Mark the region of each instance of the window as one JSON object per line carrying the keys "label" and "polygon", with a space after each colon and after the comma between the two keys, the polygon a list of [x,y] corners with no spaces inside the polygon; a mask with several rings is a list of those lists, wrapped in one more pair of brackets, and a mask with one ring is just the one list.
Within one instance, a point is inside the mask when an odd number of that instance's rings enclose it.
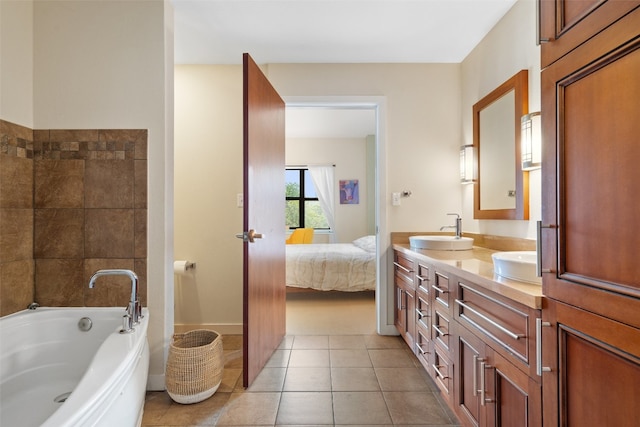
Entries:
{"label": "window", "polygon": [[329,229],[328,222],[322,210],[308,169],[300,168],[292,168],[286,170],[285,181],[286,209],[285,207],[286,221],[286,225],[290,228],[300,228]]}

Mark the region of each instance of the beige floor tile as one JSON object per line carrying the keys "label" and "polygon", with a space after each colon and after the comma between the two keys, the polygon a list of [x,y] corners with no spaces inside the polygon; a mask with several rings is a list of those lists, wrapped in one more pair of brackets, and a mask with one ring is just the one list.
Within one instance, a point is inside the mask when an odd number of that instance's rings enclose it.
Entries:
{"label": "beige floor tile", "polygon": [[372,335],[365,335],[365,342],[367,349],[403,349],[406,345],[399,336],[385,336],[374,334]]}
{"label": "beige floor tile", "polygon": [[452,424],[452,420],[449,418],[432,392],[384,392],[384,397],[390,412],[394,425],[403,424],[421,424],[426,425],[441,424],[443,425]]}
{"label": "beige floor tile", "polygon": [[329,350],[291,350],[291,355],[289,361],[289,367],[330,367]]}
{"label": "beige floor tile", "polygon": [[283,392],[277,418],[277,424],[282,425],[333,425],[334,421],[332,405],[332,394],[328,392]]}
{"label": "beige floor tile", "polygon": [[331,372],[330,368],[319,368],[315,367],[307,368],[296,368],[290,367],[287,370],[283,391],[291,392],[294,391],[331,391]]}
{"label": "beige floor tile", "polygon": [[330,349],[330,361],[332,367],[371,367],[373,366],[367,350],[365,349]]}
{"label": "beige floor tile", "polygon": [[172,404],[161,418],[161,425],[176,426],[184,426],[189,425],[206,426],[215,425],[229,400],[231,393],[220,393],[216,392],[213,396],[201,402],[187,405],[176,403]]}
{"label": "beige floor tile", "polygon": [[379,391],[380,387],[375,372],[373,368],[359,368],[332,368],[331,373],[332,391]]}
{"label": "beige floor tile", "polygon": [[250,387],[245,390],[248,392],[278,392],[282,391],[287,368],[264,368],[254,380]]}
{"label": "beige floor tile", "polygon": [[420,372],[419,368],[374,368],[382,391],[432,391]]}
{"label": "beige floor tile", "polygon": [[329,349],[366,349],[365,339],[364,335],[330,335],[329,338]]}
{"label": "beige floor tile", "polygon": [[150,426],[161,425],[162,418],[172,404],[173,402],[166,392],[147,392],[145,398],[144,410],[142,424]]}
{"label": "beige floor tile", "polygon": [[244,426],[251,425],[274,425],[276,419],[281,393],[232,393],[228,402],[218,420],[216,425],[240,425]]}
{"label": "beige floor tile", "polygon": [[334,392],[333,396],[334,416],[336,424],[391,424],[392,422],[383,397],[382,392]]}
{"label": "beige floor tile", "polygon": [[243,365],[243,352],[241,349],[233,350],[229,350],[223,349],[224,367],[231,369],[242,369]]}
{"label": "beige floor tile", "polygon": [[228,350],[235,350],[242,349],[243,345],[243,339],[242,335],[222,335],[223,343],[223,349]]}
{"label": "beige floor tile", "polygon": [[223,371],[222,381],[217,391],[218,392],[232,392],[236,387],[239,382],[241,387],[242,380],[241,382],[240,378],[242,373],[242,369],[233,369],[225,368]]}
{"label": "beige floor tile", "polygon": [[376,368],[381,367],[415,367],[413,361],[409,356],[407,352],[402,349],[372,349],[368,350],[370,358],[374,367]]}
{"label": "beige floor tile", "polygon": [[376,317],[374,292],[357,292],[351,293],[329,292],[307,292],[303,293],[291,293],[287,295],[286,330],[289,335],[346,335],[369,334],[375,333]]}
{"label": "beige floor tile", "polygon": [[278,348],[279,349],[291,349],[293,345],[293,342],[295,337],[292,335],[286,335],[283,339]]}
{"label": "beige floor tile", "polygon": [[265,367],[286,367],[288,366],[291,353],[291,350],[275,350],[273,354],[270,358],[265,365]]}
{"label": "beige floor tile", "polygon": [[299,335],[295,337],[293,343],[293,349],[329,349],[329,340],[328,336],[324,335],[314,335],[310,336],[306,335]]}

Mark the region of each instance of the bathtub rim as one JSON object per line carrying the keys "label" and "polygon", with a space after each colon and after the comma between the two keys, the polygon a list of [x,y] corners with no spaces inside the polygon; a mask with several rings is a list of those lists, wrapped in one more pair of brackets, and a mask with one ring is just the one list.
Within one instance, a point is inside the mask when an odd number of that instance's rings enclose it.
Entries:
{"label": "bathtub rim", "polygon": [[[142,360],[144,356],[149,357],[147,334],[148,330],[149,316],[148,308],[142,308],[143,317],[133,333],[127,334],[119,334],[122,322],[114,323],[113,331],[98,348],[82,377],[67,400],[41,424],[41,427],[82,426],[103,415],[108,409],[113,399],[113,394],[118,393],[125,388],[128,379],[133,376],[140,363],[147,367],[146,377],[150,360]],[[5,316],[0,319],[7,319],[11,317],[15,321],[28,323],[33,321],[29,318],[30,312],[34,313],[53,312],[68,312],[89,313],[93,311],[115,311],[124,313],[124,309],[120,307],[39,307],[35,311],[25,310]],[[140,402],[132,402],[132,404],[144,404],[144,393]]]}

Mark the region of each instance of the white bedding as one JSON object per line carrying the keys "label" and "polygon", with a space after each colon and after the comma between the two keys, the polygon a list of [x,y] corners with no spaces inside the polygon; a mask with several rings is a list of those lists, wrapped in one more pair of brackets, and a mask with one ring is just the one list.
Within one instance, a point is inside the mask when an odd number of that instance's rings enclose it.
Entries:
{"label": "white bedding", "polygon": [[357,239],[354,243],[338,244],[308,244],[286,245],[286,285],[291,287],[308,288],[327,291],[334,290],[356,292],[354,291],[375,290],[376,280],[376,266],[375,237],[373,249],[370,244],[370,238]]}

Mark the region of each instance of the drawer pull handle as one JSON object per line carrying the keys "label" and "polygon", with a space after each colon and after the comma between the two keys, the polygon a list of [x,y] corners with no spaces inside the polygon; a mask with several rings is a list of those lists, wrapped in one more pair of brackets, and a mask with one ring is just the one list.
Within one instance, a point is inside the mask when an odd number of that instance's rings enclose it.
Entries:
{"label": "drawer pull handle", "polygon": [[554,229],[558,227],[553,224],[543,224],[542,221],[537,221],[537,228],[536,251],[536,275],[541,278],[543,273],[551,273],[555,272],[551,269],[542,269],[542,254],[541,250],[542,240],[542,229],[545,228]]}
{"label": "drawer pull handle", "polygon": [[541,318],[536,318],[536,375],[541,376],[543,372],[550,372],[551,368],[542,366],[542,326],[548,327],[552,325],[548,322],[543,322]]}
{"label": "drawer pull handle", "polygon": [[497,328],[506,334],[513,339],[517,340],[526,336],[525,334],[519,334],[515,333],[496,322],[490,318],[481,313],[467,304],[463,301],[456,299],[456,303],[462,307],[470,311],[489,323]]}
{"label": "drawer pull handle", "polygon": [[479,361],[483,361],[486,359],[482,358],[479,358],[477,354],[476,356],[474,353],[473,358],[473,367],[472,374],[473,376],[472,381],[473,395],[474,397],[478,395],[478,391],[477,372],[477,366]]}
{"label": "drawer pull handle", "polygon": [[416,312],[419,318],[419,320],[423,318],[424,317],[429,317],[429,315],[428,311],[424,310],[420,310],[419,308],[416,308]]}
{"label": "drawer pull handle", "polygon": [[428,277],[422,276],[420,275],[416,275],[416,278],[421,281],[427,281],[429,280]]}
{"label": "drawer pull handle", "polygon": [[486,377],[485,370],[493,367],[485,362],[486,361],[482,361],[480,365],[480,370],[481,368],[480,375],[480,402],[482,406],[486,406],[486,403],[490,403],[494,401],[490,398],[486,398]]}
{"label": "drawer pull handle", "polygon": [[416,346],[417,348],[421,355],[422,353],[423,355],[429,353],[426,351],[421,347],[424,345],[416,343]]}
{"label": "drawer pull handle", "polygon": [[394,265],[398,268],[404,271],[404,272],[409,274],[413,272],[413,270],[408,269],[402,265],[397,262],[394,262]]}
{"label": "drawer pull handle", "polygon": [[440,372],[439,368],[442,366],[438,366],[434,364],[432,366],[438,377],[444,380],[448,378],[449,377],[444,375]]}
{"label": "drawer pull handle", "polygon": [[445,290],[435,285],[432,285],[432,288],[438,292],[443,293],[449,293],[449,291],[447,290]]}
{"label": "drawer pull handle", "polygon": [[434,324],[433,326],[432,324],[433,329],[437,332],[438,335],[445,336],[449,335],[449,334],[442,331],[439,327],[439,326]]}

